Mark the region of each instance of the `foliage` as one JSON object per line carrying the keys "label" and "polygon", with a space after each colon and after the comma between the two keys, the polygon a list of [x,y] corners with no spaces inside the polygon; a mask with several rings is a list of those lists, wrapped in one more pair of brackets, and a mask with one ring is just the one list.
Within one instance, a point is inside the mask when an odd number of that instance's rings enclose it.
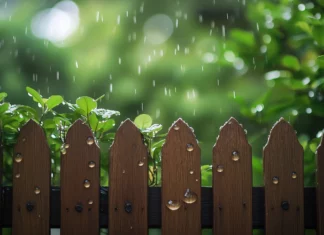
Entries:
{"label": "foliage", "polygon": [[[36,103],[40,110],[27,106],[9,104],[7,101],[0,104],[0,127],[2,131],[2,142],[4,150],[5,166],[5,183],[11,182],[10,168],[12,163],[13,147],[16,142],[20,129],[28,120],[33,119],[43,127],[51,150],[52,168],[52,184],[55,185],[59,184],[59,176],[58,172],[60,164],[60,155],[65,153],[65,137],[68,129],[76,120],[80,119],[85,123],[87,123],[93,132],[98,144],[108,144],[112,142],[114,138],[114,134],[111,129],[115,126],[115,121],[110,117],[119,115],[119,111],[97,108],[97,103],[102,97],[95,99],[84,96],[77,99],[75,104],[64,101],[63,97],[58,95],[53,95],[47,98],[42,97],[37,91],[29,87],[26,88],[28,94]],[[59,106],[63,106],[63,110],[68,112],[58,112],[53,110]],[[8,95],[5,93],[0,93],[0,102]]]}

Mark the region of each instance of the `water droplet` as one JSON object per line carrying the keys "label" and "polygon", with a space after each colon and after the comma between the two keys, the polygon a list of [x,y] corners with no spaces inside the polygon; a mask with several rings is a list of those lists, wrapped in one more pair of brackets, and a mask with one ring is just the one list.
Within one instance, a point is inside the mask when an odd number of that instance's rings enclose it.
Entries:
{"label": "water droplet", "polygon": [[15,176],[15,178],[20,178],[20,174],[18,172]]}
{"label": "water droplet", "polygon": [[124,175],[126,171],[124,170],[122,172]]}
{"label": "water droplet", "polygon": [[196,183],[197,182],[200,180],[196,179]]}
{"label": "water droplet", "polygon": [[222,165],[218,165],[216,169],[217,169],[217,172],[223,172],[224,170],[224,166]]}
{"label": "water droplet", "polygon": [[191,170],[189,172],[191,175],[195,173],[193,172],[195,171]]}
{"label": "water droplet", "polygon": [[17,153],[15,157],[15,162],[20,163],[22,160],[22,154],[18,153]]}
{"label": "water droplet", "polygon": [[24,138],[23,137],[22,142],[26,142],[26,138]]}
{"label": "water droplet", "polygon": [[139,161],[138,164],[138,166],[143,166],[144,164],[144,162],[143,161]]}
{"label": "water droplet", "polygon": [[297,178],[297,173],[296,172],[292,172],[292,178],[295,179]]}
{"label": "water droplet", "polygon": [[64,156],[67,152],[65,148],[62,148],[61,151],[61,152]]}
{"label": "water droplet", "polygon": [[41,192],[39,187],[35,187],[34,193],[36,194],[40,194],[40,192]]}
{"label": "water droplet", "polygon": [[64,144],[64,148],[67,149],[71,146],[68,144]]}
{"label": "water droplet", "polygon": [[88,204],[91,205],[94,203],[93,200],[89,199],[91,200],[88,200]]}
{"label": "water droplet", "polygon": [[88,164],[89,168],[94,168],[96,164],[94,161],[90,161]]}
{"label": "water droplet", "polygon": [[84,187],[86,188],[90,188],[90,184],[91,185],[89,180],[85,179],[87,180],[84,180]]}
{"label": "water droplet", "polygon": [[173,130],[177,130],[176,131],[180,129],[180,127],[176,125],[175,124],[173,128],[175,129]]}
{"label": "water droplet", "polygon": [[192,191],[189,189],[187,189],[184,195],[184,197],[183,201],[188,204],[192,204],[192,203],[196,202],[197,198],[197,194]]}
{"label": "water droplet", "polygon": [[178,210],[181,206],[180,202],[179,202],[175,200],[169,200],[166,205],[171,211],[173,211]]}
{"label": "water droplet", "polygon": [[93,137],[88,137],[87,140],[87,144],[90,145],[94,144],[94,140]]}
{"label": "water droplet", "polygon": [[233,151],[232,154],[232,160],[234,161],[238,161],[239,159],[239,155],[237,151]]}
{"label": "water droplet", "polygon": [[275,178],[274,176],[272,180],[273,184],[278,184],[279,182],[279,177],[275,176]]}
{"label": "water droplet", "polygon": [[194,150],[194,148],[192,144],[187,144],[187,151],[190,152]]}

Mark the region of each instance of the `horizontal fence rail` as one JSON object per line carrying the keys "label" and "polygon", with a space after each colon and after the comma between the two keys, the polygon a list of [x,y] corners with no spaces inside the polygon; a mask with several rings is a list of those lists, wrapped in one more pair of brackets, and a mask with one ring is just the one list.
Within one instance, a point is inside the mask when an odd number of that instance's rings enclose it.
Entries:
{"label": "horizontal fence rail", "polygon": [[[264,187],[252,187],[252,148],[248,142],[245,130],[237,120],[230,118],[221,128],[212,152],[212,187],[201,187],[201,152],[192,128],[180,118],[173,123],[168,132],[165,143],[161,150],[161,187],[148,187],[149,173],[156,170],[148,165],[152,160],[140,130],[129,120],[124,121],[118,129],[109,153],[108,166],[109,187],[100,187],[100,151],[93,134],[88,126],[79,119],[71,126],[61,149],[60,180],[60,187],[53,187],[50,182],[51,168],[51,156],[44,132],[38,124],[31,120],[21,129],[13,153],[13,182],[12,187],[0,187],[1,197],[0,227],[11,227],[14,235],[48,235],[51,228],[60,228],[63,235],[98,234],[100,228],[109,228],[109,235],[148,235],[148,228],[161,228],[161,235],[200,235],[202,228],[213,228],[213,235],[251,235],[253,229],[264,229],[267,235],[304,234],[304,229],[317,229],[317,235],[324,235],[324,147],[322,142],[316,154],[317,170],[316,176],[317,184],[314,188],[304,188],[304,153],[292,126],[282,118],[271,129],[267,144],[263,150]],[[0,179],[2,174],[2,153],[0,145]]]}
{"label": "horizontal fence rail", "polygon": [[[148,190],[148,226],[151,228],[161,228],[162,225],[161,220],[162,216],[161,209],[161,187],[150,187]],[[253,229],[264,229],[265,225],[264,187],[253,187],[252,191],[253,201],[252,199]],[[210,187],[201,187],[201,224],[202,228],[213,228],[213,189]],[[305,229],[315,229],[317,225],[316,220],[316,189],[312,187],[304,188],[305,201],[304,199],[305,215]],[[51,192],[51,201],[50,226],[53,228],[61,228],[60,203],[60,187],[52,187]],[[12,187],[4,187],[2,194],[4,205],[2,213],[3,213],[3,226],[8,228],[12,226]],[[100,192],[100,213],[98,225],[102,228],[108,228],[108,199],[109,187],[101,187]]]}

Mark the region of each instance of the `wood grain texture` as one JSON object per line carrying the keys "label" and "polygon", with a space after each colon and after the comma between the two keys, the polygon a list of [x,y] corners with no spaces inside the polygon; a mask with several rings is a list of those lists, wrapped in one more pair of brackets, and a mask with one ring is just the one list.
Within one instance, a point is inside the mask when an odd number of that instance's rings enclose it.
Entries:
{"label": "wood grain texture", "polygon": [[[13,198],[12,219],[13,223],[12,228],[12,234],[17,235],[45,235],[50,233],[50,160],[50,151],[46,141],[45,135],[42,129],[38,124],[31,120],[23,127],[22,127],[14,150],[13,163]],[[33,210],[28,211],[26,206],[28,202],[34,206]]]}
{"label": "wood grain texture", "polygon": [[322,140],[320,145],[317,150],[316,158],[317,164],[317,170],[316,174],[317,180],[317,189],[316,187],[317,193],[317,235],[324,235],[324,141],[322,136]]}
{"label": "wood grain texture", "polygon": [[215,145],[213,149],[213,178],[214,216],[214,223],[213,234],[218,235],[233,235],[237,234],[248,235],[252,235],[252,156],[251,147],[248,142],[243,127],[232,117],[221,129]]}
{"label": "wood grain texture", "polygon": [[[118,129],[114,142],[110,150],[109,191],[109,235],[147,235],[148,233],[148,179],[148,166],[147,162],[149,156],[148,151],[143,141],[143,137],[138,128],[129,120],[124,121]],[[132,211],[127,212],[125,207],[126,203],[130,203],[131,207],[127,207]]]}
{"label": "wood grain texture", "polygon": [[[162,235],[176,235],[180,234],[193,235],[201,234],[201,185],[200,158],[200,148],[192,131],[189,127],[183,120],[179,119],[172,125],[166,138],[166,142],[162,149],[162,198],[161,202],[162,212]],[[195,202],[190,204],[185,203],[187,189],[197,198]],[[180,208],[176,210],[170,210],[168,206],[166,206],[172,202],[180,204]]]}
{"label": "wood grain texture", "polygon": [[[61,235],[79,235],[98,234],[99,230],[99,210],[100,178],[100,151],[93,138],[93,134],[88,126],[78,119],[72,126],[67,133],[66,140],[66,144],[69,146],[66,149],[66,154],[61,153]],[[82,209],[82,211],[77,212],[77,208]],[[89,185],[84,181],[88,180]]]}
{"label": "wood grain texture", "polygon": [[[291,125],[281,118],[274,126],[271,131],[269,137],[268,142],[264,148],[263,156],[265,191],[265,208],[266,212],[265,219],[266,234],[286,235],[289,234],[300,235],[304,234],[304,184],[303,161],[303,149],[298,140],[295,132]],[[285,205],[289,204],[289,208],[283,209],[282,202],[288,202]]]}

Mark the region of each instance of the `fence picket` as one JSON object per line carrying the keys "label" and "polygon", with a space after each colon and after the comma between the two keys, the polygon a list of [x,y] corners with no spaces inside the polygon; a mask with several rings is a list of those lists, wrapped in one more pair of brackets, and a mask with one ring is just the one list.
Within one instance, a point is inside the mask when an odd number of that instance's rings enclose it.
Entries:
{"label": "fence picket", "polygon": [[201,234],[201,184],[200,161],[200,149],[197,143],[197,141],[190,127],[181,119],[179,119],[172,125],[166,138],[166,142],[162,149],[162,220],[162,235],[176,235],[180,234],[193,235]]}
{"label": "fence picket", "polygon": [[61,156],[61,235],[99,234],[99,204],[100,182],[100,176],[99,172],[100,168],[100,151],[95,141],[92,133],[89,127],[80,120],[77,120],[72,126],[67,133],[66,140]]}
{"label": "fence picket", "polygon": [[264,148],[263,155],[265,194],[265,208],[266,212],[265,219],[266,234],[271,234],[284,235],[289,234],[300,235],[304,234],[304,188],[303,149],[298,140],[295,132],[291,125],[283,119],[281,118],[273,127],[269,136],[268,142]]}
{"label": "fence picket", "polygon": [[230,118],[221,129],[219,136],[213,149],[213,186],[214,208],[214,235],[233,235],[237,234],[248,235],[252,235],[252,156],[251,147],[248,142],[244,130],[234,118]]}
{"label": "fence picket", "polygon": [[148,234],[148,166],[147,162],[149,156],[148,151],[143,141],[143,136],[135,125],[128,119],[120,126],[116,134],[114,142],[110,150],[109,191],[109,235],[144,235]]}
{"label": "fence picket", "polygon": [[45,135],[42,129],[38,124],[31,120],[22,128],[14,149],[13,164],[13,208],[12,215],[13,219],[12,232],[15,235],[31,235],[40,234],[45,235],[50,233],[50,222],[49,224],[50,211],[50,151],[46,141]]}
{"label": "fence picket", "polygon": [[317,178],[317,189],[316,187],[317,193],[317,234],[320,235],[324,235],[324,200],[323,202],[324,194],[324,141],[322,136],[322,140],[317,150],[316,159],[317,157],[317,170],[316,174]]}

